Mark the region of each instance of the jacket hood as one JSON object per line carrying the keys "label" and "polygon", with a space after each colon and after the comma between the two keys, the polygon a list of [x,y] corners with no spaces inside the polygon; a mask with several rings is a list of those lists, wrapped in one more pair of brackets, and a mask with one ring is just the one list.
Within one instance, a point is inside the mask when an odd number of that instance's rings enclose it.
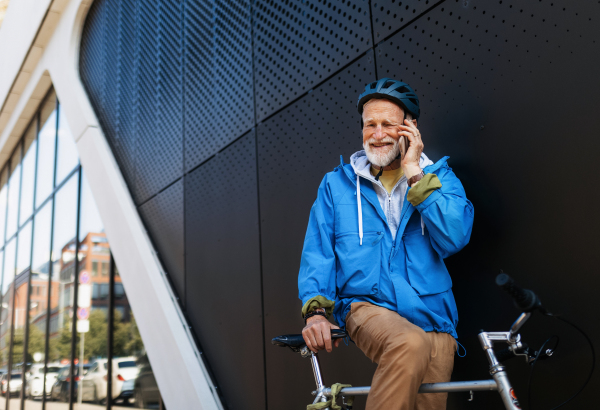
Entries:
{"label": "jacket hood", "polygon": [[[370,172],[370,163],[366,155],[365,150],[361,150],[354,153],[350,158],[350,162],[353,169],[356,174],[361,176],[370,180],[374,180],[374,178]],[[419,163],[421,170],[428,166],[434,163],[422,152]]]}

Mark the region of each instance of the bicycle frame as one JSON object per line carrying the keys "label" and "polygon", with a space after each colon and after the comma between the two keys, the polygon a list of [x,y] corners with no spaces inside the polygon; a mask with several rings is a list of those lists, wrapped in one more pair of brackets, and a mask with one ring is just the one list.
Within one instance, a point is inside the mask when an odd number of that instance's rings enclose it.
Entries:
{"label": "bicycle frame", "polygon": [[[493,343],[506,342],[514,353],[522,347],[519,330],[530,317],[532,313],[522,313],[513,324],[508,332],[483,332],[478,335],[480,343],[486,354],[489,364],[489,369],[492,379],[488,380],[435,383],[425,383],[420,386],[419,393],[464,392],[471,392],[471,397],[469,401],[473,400],[473,391],[498,391],[507,410],[521,410],[520,405],[511,385],[504,367],[497,359],[493,349]],[[331,389],[326,387],[323,382],[318,355],[314,353],[304,346],[300,352],[302,356],[306,358],[310,357],[317,389],[311,393],[316,396],[313,403],[326,402],[331,396]],[[351,387],[341,389],[339,396],[354,396],[369,395],[370,386],[363,387]]]}

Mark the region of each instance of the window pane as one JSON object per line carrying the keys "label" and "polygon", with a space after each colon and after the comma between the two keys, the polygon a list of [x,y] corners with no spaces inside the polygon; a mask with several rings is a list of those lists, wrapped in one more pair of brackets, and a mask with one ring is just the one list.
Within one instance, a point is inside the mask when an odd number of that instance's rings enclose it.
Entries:
{"label": "window pane", "polygon": [[21,172],[21,144],[19,144],[16,149],[10,161],[10,168],[11,172],[9,178],[8,205],[8,211],[6,233],[6,237],[9,238],[17,231],[18,217],[20,188]]}
{"label": "window pane", "polygon": [[[75,410],[86,410],[92,408],[101,409],[107,407],[99,405],[94,406],[87,401],[104,401],[107,397],[107,369],[106,364],[108,360],[108,337],[109,277],[101,275],[99,271],[103,265],[109,263],[110,256],[109,247],[104,230],[88,185],[85,176],[82,180],[80,228],[79,236],[80,244],[79,254],[80,266],[79,289],[81,297],[77,299],[80,304],[78,312],[89,305],[89,319],[87,319],[88,332],[78,334],[78,355],[80,355],[81,344],[83,339],[83,358],[79,357],[79,362],[98,366],[96,372],[90,372],[83,378],[77,398],[85,404],[75,404]],[[113,398],[117,397],[118,384],[123,382],[113,378]],[[78,320],[78,327],[86,324],[84,320]],[[83,295],[91,295],[85,300]],[[82,278],[87,283],[82,283]]]}
{"label": "window pane", "polygon": [[8,187],[7,183],[8,179],[8,167],[5,167],[0,174],[0,229],[0,246],[4,245],[4,241],[5,237],[4,235],[5,231],[5,227],[7,207],[7,203]]}
{"label": "window pane", "polygon": [[19,274],[29,267],[30,263],[31,251],[31,244],[32,226],[31,222],[27,222],[27,224],[23,226],[19,232],[19,241],[16,272]]}
{"label": "window pane", "polygon": [[[14,238],[7,243],[5,249],[4,268],[3,272],[2,293],[2,301],[1,305],[2,313],[0,316],[2,319],[2,324],[0,327],[0,346],[1,358],[0,367],[9,370],[10,345],[13,304],[13,283],[15,275],[15,262],[16,240]],[[2,387],[4,391],[11,387],[4,383]]]}
{"label": "window pane", "polygon": [[36,134],[37,121],[33,121],[24,136],[24,154],[22,164],[22,178],[21,197],[20,208],[19,225],[22,225],[31,215],[33,211],[33,200],[35,181],[35,172],[36,150],[37,142],[35,138]]}
{"label": "window pane", "polygon": [[[118,380],[119,375],[127,381],[122,383],[118,389],[120,395],[132,397],[137,408],[150,409],[159,408],[161,399],[160,393],[147,355],[145,350],[143,341],[137,327],[136,321],[123,289],[121,278],[117,269],[115,269],[115,285],[114,294],[121,297],[115,297],[114,306],[114,325],[113,332],[114,336],[113,343],[114,354],[113,365],[113,374]],[[131,365],[135,361],[135,368]]]}
{"label": "window pane", "polygon": [[[74,299],[73,301],[76,226],[78,181],[77,175],[73,175],[56,194],[54,200],[54,226],[52,252],[51,281],[52,287],[49,341],[49,363],[59,363],[67,366],[65,371],[67,375],[70,362],[72,333],[72,319],[74,312]],[[69,397],[65,378],[59,375],[51,393],[55,399],[68,401]],[[69,403],[65,403],[57,407],[67,409]]]}
{"label": "window pane", "polygon": [[59,103],[58,143],[57,148],[56,184],[59,185],[67,175],[76,167],[79,161],[76,144],[69,128],[67,122]]}
{"label": "window pane", "polygon": [[38,137],[38,153],[36,196],[36,207],[43,203],[51,193],[54,187],[54,167],[56,134],[56,97],[53,92],[44,103],[40,116],[40,131]]}
{"label": "window pane", "polygon": [[41,209],[37,213],[34,220],[33,247],[32,251],[31,284],[32,288],[28,315],[29,325],[28,353],[27,362],[32,364],[26,376],[27,389],[29,393],[29,397],[25,404],[25,410],[39,410],[39,402],[31,401],[41,399],[45,388],[48,395],[56,377],[60,363],[50,363],[46,375],[46,380],[44,384],[44,365],[45,357],[48,291],[51,227],[51,210],[52,202],[50,201]]}
{"label": "window pane", "polygon": [[[20,380],[22,372],[27,370],[23,368],[24,358],[24,342],[25,328],[28,318],[27,294],[30,274],[29,267],[31,252],[31,222],[28,222],[19,232],[18,236],[17,257],[15,287],[14,330],[12,355],[13,361],[13,370],[11,382],[11,391],[15,390],[18,391],[22,388],[22,381],[15,383],[13,381],[17,375]],[[20,408],[20,399],[11,399],[11,408]]]}
{"label": "window pane", "polygon": [[35,223],[32,258],[32,271],[41,274],[48,275],[49,271],[51,228],[51,221],[52,201],[48,201],[37,213],[34,220]]}

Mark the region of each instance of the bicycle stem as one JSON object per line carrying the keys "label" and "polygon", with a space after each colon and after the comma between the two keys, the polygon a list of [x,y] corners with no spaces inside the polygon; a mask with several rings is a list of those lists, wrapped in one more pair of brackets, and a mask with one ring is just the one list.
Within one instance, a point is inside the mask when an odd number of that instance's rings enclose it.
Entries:
{"label": "bicycle stem", "polygon": [[513,343],[516,341],[516,337],[518,332],[520,329],[525,323],[529,318],[532,314],[529,312],[523,312],[516,320],[511,327],[509,341]]}
{"label": "bicycle stem", "polygon": [[512,410],[518,410],[521,408],[513,389],[508,379],[505,369],[497,359],[493,347],[493,343],[498,342],[508,342],[514,350],[520,345],[520,335],[516,334],[518,330],[525,322],[531,313],[522,313],[508,332],[483,332],[478,335],[481,345],[486,353],[490,366],[490,373],[497,385],[498,391],[506,408]]}

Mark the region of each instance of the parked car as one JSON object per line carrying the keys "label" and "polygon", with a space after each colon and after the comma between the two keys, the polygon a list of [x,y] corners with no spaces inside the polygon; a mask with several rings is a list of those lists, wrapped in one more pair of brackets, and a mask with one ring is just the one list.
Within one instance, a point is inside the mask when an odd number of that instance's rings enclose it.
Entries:
{"label": "parked car", "polygon": [[[113,374],[112,389],[112,397],[115,402],[128,402],[133,396],[133,385],[131,381],[135,379],[139,372],[135,357],[126,357],[124,358],[117,358],[112,360],[112,370]],[[107,381],[108,359],[97,359],[91,366],[89,370],[82,380],[82,400],[105,403],[107,396]]]}
{"label": "parked car", "polygon": [[134,379],[126,380],[122,385],[120,394],[114,399],[114,403],[131,404],[134,402],[134,395],[135,377]]}
{"label": "parked car", "polygon": [[6,396],[9,389],[9,395],[16,395],[20,394],[22,385],[22,377],[21,373],[15,373],[10,376],[10,383],[8,383],[8,374],[3,374],[0,379],[0,387],[2,395]]}
{"label": "parked car", "polygon": [[[59,371],[56,380],[51,389],[50,394],[50,400],[57,400],[65,402],[69,401],[70,378],[69,374],[70,370],[70,366],[64,366]],[[77,399],[77,390],[80,379],[79,372],[80,365],[74,367],[74,381],[75,381],[73,397]],[[85,363],[83,366],[83,377],[88,372],[90,365]]]}
{"label": "parked car", "polygon": [[58,373],[61,367],[60,363],[49,363],[46,371],[46,375],[45,390],[44,388],[44,364],[33,364],[30,369],[26,377],[25,397],[29,399],[41,399],[45,391],[46,396],[48,397],[51,391],[53,385],[56,381]]}
{"label": "parked car", "polygon": [[134,383],[134,402],[136,408],[145,409],[154,408],[158,409],[160,405],[160,393],[152,369],[146,355],[138,359],[138,366],[140,366],[140,371]]}

